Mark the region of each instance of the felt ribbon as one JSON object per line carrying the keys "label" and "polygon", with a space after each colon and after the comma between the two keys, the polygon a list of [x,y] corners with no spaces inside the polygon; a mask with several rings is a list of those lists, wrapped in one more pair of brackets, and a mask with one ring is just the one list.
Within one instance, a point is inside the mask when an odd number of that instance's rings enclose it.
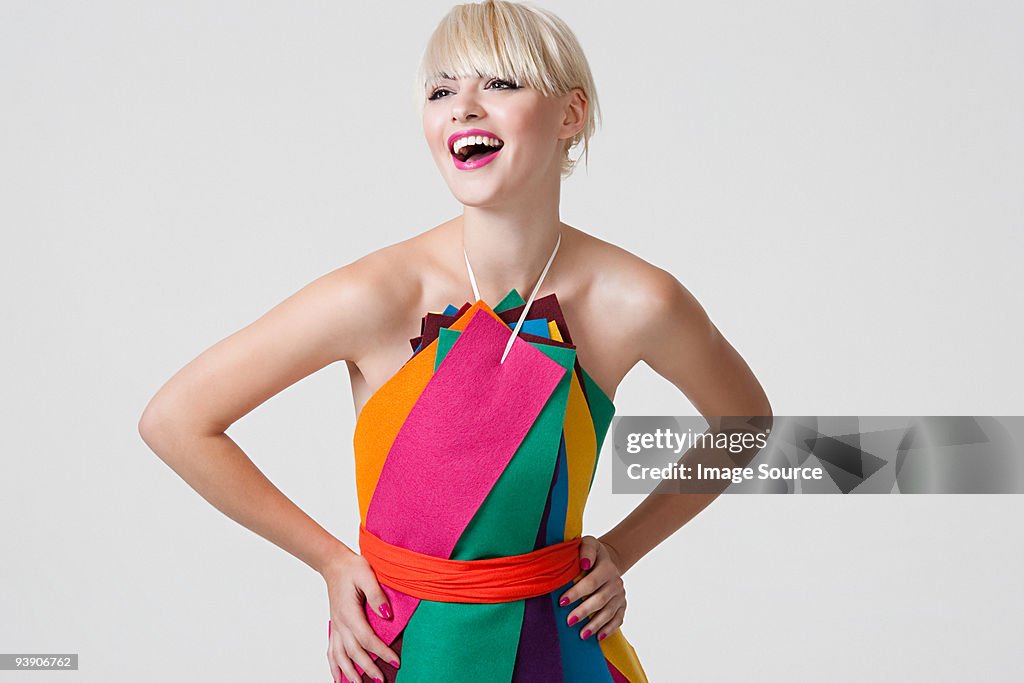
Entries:
{"label": "felt ribbon", "polygon": [[444,602],[483,603],[505,602],[544,595],[558,588],[579,574],[579,549],[581,538],[576,538],[518,555],[472,560],[455,560],[435,557],[390,544],[368,531],[364,525],[359,525],[359,551],[370,563],[379,581],[414,597]]}

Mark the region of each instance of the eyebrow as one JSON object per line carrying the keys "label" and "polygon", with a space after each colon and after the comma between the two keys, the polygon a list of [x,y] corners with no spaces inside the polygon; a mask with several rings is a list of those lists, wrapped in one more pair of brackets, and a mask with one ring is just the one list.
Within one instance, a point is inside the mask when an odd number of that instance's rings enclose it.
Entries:
{"label": "eyebrow", "polygon": [[[442,80],[448,80],[457,81],[460,77],[453,75],[449,74],[446,72],[442,72],[442,73],[435,75],[433,81]],[[477,78],[486,78],[490,75],[481,72],[476,70],[475,74]],[[471,75],[464,78],[471,78],[474,76]]]}
{"label": "eyebrow", "polygon": [[438,85],[441,81],[448,80],[458,80],[446,73],[441,74],[437,74],[429,77],[425,80],[424,85],[425,88],[429,88]]}

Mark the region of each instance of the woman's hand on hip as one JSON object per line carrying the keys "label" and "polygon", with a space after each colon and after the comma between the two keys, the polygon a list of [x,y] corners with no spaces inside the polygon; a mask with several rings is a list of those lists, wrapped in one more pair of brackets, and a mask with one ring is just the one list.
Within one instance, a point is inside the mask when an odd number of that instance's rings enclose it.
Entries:
{"label": "woman's hand on hip", "polygon": [[559,604],[564,607],[582,598],[582,602],[570,611],[566,617],[568,626],[572,626],[589,616],[586,624],[580,626],[580,635],[584,640],[595,634],[601,641],[621,626],[627,602],[616,551],[590,534],[582,537],[580,548],[580,566],[587,574],[560,597]]}
{"label": "woman's hand on hip", "polygon": [[399,664],[399,657],[376,633],[369,624],[365,610],[366,602],[386,620],[393,617],[386,595],[381,588],[370,564],[363,556],[353,553],[322,572],[328,591],[330,610],[329,633],[327,655],[333,681],[362,681],[360,670],[365,672],[371,679],[385,681],[384,674],[371,657],[370,652],[397,668]]}

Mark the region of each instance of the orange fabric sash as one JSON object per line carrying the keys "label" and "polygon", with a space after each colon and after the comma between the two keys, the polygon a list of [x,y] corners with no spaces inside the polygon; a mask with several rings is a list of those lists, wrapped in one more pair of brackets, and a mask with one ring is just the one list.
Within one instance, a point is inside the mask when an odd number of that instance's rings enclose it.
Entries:
{"label": "orange fabric sash", "polygon": [[427,555],[391,544],[373,534],[360,523],[359,544],[361,554],[367,559],[381,583],[412,596],[433,601],[464,603],[496,603],[528,598],[549,593],[559,588],[581,573],[579,565],[579,537],[527,553],[511,556],[473,560],[455,560]]}

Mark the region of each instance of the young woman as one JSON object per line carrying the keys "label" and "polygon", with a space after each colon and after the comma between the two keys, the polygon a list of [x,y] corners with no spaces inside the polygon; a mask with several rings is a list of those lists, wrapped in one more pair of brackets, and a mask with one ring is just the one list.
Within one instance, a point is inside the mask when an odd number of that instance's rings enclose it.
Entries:
{"label": "young woman", "polygon": [[[426,143],[449,189],[464,207],[461,215],[404,241],[382,248],[317,279],[248,326],[210,348],[171,378],[151,401],[139,425],[145,441],[183,478],[218,509],[313,567],[324,577],[329,599],[328,660],[334,680],[645,682],[639,658],[621,631],[626,607],[624,576],[630,567],[709,503],[714,496],[652,496],[601,538],[582,534],[582,518],[598,456],[614,411],[613,396],[622,377],[641,360],[678,387],[704,415],[771,415],[766,395],[746,364],[712,324],[702,307],[672,275],[559,219],[560,182],[573,171],[572,149],[586,148],[598,120],[597,96],[589,67],[574,34],[557,16],[529,5],[498,1],[455,6],[441,22],[428,43],[416,83]],[[340,359],[350,372],[357,417],[354,442],[360,515],[358,554],[328,533],[274,487],[225,433],[229,425],[292,383]]]}

